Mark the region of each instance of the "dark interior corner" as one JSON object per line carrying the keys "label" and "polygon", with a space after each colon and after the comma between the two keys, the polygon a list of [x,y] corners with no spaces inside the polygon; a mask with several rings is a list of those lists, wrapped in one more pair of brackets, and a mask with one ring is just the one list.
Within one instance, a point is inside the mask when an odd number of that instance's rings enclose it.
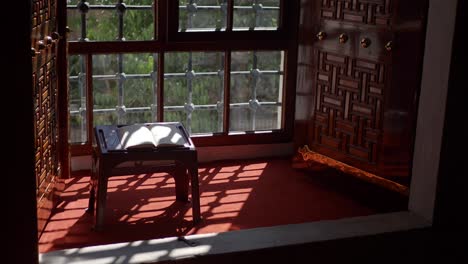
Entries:
{"label": "dark interior corner", "polygon": [[462,25],[466,23],[466,17],[462,13],[467,10],[467,5],[466,1],[459,1],[457,15],[452,58],[451,72],[447,100],[446,117],[441,155],[440,175],[438,183],[438,193],[435,211],[435,216],[434,223],[438,230],[454,233],[458,233],[463,226],[466,232],[465,219],[459,215],[460,209],[467,200],[467,192],[465,191],[467,170],[466,166],[459,166],[465,162],[463,155],[458,155],[460,145],[457,142],[457,138],[463,138],[467,133],[467,125],[461,126],[457,125],[458,120],[463,119],[464,106],[463,99],[463,88],[467,80],[463,65],[466,57],[466,50],[462,42],[463,32]]}

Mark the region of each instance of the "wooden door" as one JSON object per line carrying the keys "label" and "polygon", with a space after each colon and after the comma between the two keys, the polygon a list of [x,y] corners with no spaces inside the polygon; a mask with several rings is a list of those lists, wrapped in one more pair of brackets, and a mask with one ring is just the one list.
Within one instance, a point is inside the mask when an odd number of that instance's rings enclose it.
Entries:
{"label": "wooden door", "polygon": [[[32,0],[32,22],[31,45],[34,118],[35,162],[36,190],[37,198],[38,228],[40,236],[53,209],[57,188],[57,183],[61,173],[62,168],[59,155],[61,148],[59,129],[59,114],[58,107],[59,103],[58,76],[58,52],[63,55],[63,47],[59,47],[64,44],[63,39],[59,33],[57,23],[57,4],[56,0]],[[66,86],[62,88],[66,90]]]}
{"label": "wooden door", "polygon": [[418,94],[421,73],[427,0],[410,1],[404,0],[313,0],[312,11],[314,18],[313,28],[315,41],[313,45],[313,94],[314,98],[312,119],[310,123],[308,143],[312,150],[376,175],[407,185],[409,184]]}

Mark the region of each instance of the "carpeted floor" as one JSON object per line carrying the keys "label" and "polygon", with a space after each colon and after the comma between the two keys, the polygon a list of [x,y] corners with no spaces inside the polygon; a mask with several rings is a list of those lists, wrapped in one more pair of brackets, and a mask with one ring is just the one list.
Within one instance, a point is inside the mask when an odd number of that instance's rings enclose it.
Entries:
{"label": "carpeted floor", "polygon": [[291,159],[276,158],[244,161],[228,161],[200,164],[199,170],[202,222],[194,227],[191,221],[192,212],[190,204],[175,202],[175,186],[173,178],[166,173],[120,176],[111,177],[109,181],[107,206],[105,214],[105,226],[103,232],[92,231],[92,216],[84,212],[88,205],[89,189],[89,175],[80,175],[67,180],[61,200],[39,240],[39,249],[41,253],[54,250],[112,243],[205,233],[230,231],[235,230],[342,218],[403,210],[407,209],[407,197],[401,195],[341,173],[333,169],[324,169],[303,171],[291,168]]}

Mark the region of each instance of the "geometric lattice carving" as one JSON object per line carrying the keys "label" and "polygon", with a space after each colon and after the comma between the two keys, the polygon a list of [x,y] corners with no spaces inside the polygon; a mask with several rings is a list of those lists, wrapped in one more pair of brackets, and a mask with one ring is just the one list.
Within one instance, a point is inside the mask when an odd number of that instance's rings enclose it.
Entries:
{"label": "geometric lattice carving", "polygon": [[34,0],[32,3],[32,26],[33,28],[40,25],[45,23],[52,19],[55,19],[55,14],[56,10],[55,5],[55,1],[49,0]]}
{"label": "geometric lattice carving", "polygon": [[326,19],[338,20],[371,25],[381,25],[383,26],[390,25],[391,13],[391,0],[322,0],[321,18]]}
{"label": "geometric lattice carving", "polygon": [[58,130],[56,104],[57,99],[57,95],[55,69],[55,58],[44,64],[36,73],[33,77],[36,84],[34,97],[35,113],[34,117],[35,123],[35,133],[36,163],[35,168],[38,191],[38,195],[45,192],[48,184],[57,173],[58,158],[57,155],[57,134]]}
{"label": "geometric lattice carving", "polygon": [[58,126],[57,119],[58,115],[57,104],[57,97],[56,54],[55,45],[49,45],[42,49],[38,49],[37,43],[45,37],[51,34],[55,29],[55,18],[56,6],[54,0],[34,0],[32,3],[32,44],[35,48],[37,53],[32,60],[33,66],[33,86],[35,134],[35,168],[37,187],[37,194],[39,199],[50,191],[50,184],[54,181],[54,177],[57,176],[59,168],[57,139],[58,135]]}
{"label": "geometric lattice carving", "polygon": [[372,163],[377,163],[378,146],[381,142],[384,93],[386,66],[379,63],[326,52],[318,51],[318,56],[315,93],[316,93],[315,114],[313,125],[313,142],[340,152],[357,159]]}

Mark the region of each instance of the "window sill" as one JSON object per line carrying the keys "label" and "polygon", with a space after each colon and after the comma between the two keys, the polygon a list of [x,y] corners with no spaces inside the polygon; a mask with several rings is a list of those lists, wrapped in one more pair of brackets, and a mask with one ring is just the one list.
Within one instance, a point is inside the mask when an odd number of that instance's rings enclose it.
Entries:
{"label": "window sill", "polygon": [[338,220],[322,221],[235,231],[220,233],[193,235],[184,237],[189,241],[194,242],[196,246],[190,246],[174,237],[159,239],[96,246],[55,251],[38,255],[41,263],[78,263],[91,261],[98,263],[120,263],[119,259],[126,263],[154,263],[163,261],[192,258],[229,253],[242,252],[269,248],[295,245],[371,235],[430,227],[430,223],[421,217],[410,211],[403,211],[394,213],[373,215],[364,217],[348,218]]}

